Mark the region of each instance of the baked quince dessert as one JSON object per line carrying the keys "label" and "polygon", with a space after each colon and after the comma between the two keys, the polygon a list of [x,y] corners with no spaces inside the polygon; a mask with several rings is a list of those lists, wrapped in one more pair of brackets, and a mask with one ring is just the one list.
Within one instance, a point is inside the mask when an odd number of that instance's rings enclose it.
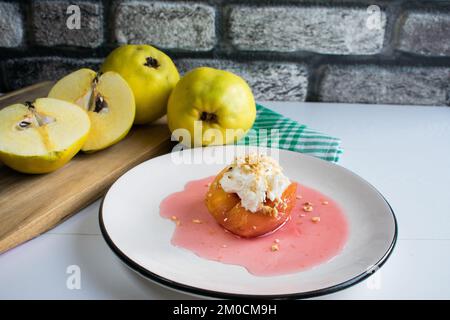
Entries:
{"label": "baked quince dessert", "polygon": [[219,224],[227,230],[239,236],[247,238],[260,236],[271,232],[279,228],[289,219],[291,210],[295,206],[296,198],[297,184],[292,182],[284,175],[281,167],[276,160],[268,156],[255,153],[241,157],[238,157],[228,166],[219,173],[211,184],[206,195],[206,206],[211,214]]}

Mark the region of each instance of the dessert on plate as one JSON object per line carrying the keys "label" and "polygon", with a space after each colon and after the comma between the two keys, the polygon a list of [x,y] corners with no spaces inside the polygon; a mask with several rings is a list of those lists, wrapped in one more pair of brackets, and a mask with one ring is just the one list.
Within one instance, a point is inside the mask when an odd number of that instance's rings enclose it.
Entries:
{"label": "dessert on plate", "polygon": [[328,196],[306,185],[294,181],[294,174],[289,179],[277,161],[265,155],[255,153],[238,157],[216,175],[190,181],[185,185],[183,190],[168,195],[160,204],[160,215],[175,222],[175,227],[171,242],[175,246],[188,249],[200,257],[223,263],[243,266],[252,274],[258,276],[270,276],[287,274],[302,271],[327,261],[338,254],[344,247],[348,233],[348,225],[345,215],[337,202]]}
{"label": "dessert on plate", "polygon": [[250,238],[260,236],[271,232],[282,226],[289,218],[296,201],[297,184],[291,181],[284,175],[281,167],[275,159],[262,154],[253,153],[245,156],[236,157],[234,161],[217,175],[211,184],[206,195],[206,205],[210,213],[219,224],[227,230],[241,237]]}

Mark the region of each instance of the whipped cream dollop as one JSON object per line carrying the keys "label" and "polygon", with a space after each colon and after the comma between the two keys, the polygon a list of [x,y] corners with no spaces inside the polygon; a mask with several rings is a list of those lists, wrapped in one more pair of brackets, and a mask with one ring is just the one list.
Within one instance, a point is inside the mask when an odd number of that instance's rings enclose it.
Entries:
{"label": "whipped cream dollop", "polygon": [[219,182],[224,191],[228,193],[236,193],[241,200],[241,205],[246,209],[254,213],[263,206],[266,199],[273,201],[280,200],[283,193],[290,184],[290,180],[283,174],[282,169],[278,162],[269,156],[254,153],[249,155],[236,158],[223,175]]}

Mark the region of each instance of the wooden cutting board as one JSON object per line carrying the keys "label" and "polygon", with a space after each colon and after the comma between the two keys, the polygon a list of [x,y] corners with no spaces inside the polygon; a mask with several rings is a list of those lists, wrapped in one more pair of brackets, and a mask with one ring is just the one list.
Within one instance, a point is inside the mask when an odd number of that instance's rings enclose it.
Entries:
{"label": "wooden cutting board", "polygon": [[[28,175],[15,172],[0,163],[0,254],[24,242],[33,238],[54,227],[72,215],[102,196],[110,185],[125,172],[134,166],[152,157],[168,152],[171,148],[170,133],[163,120],[156,124],[144,126],[135,126],[124,140],[105,150],[91,154],[80,153],[64,167],[52,173],[41,175]],[[0,97],[0,109],[4,107],[18,102],[33,101],[37,98],[47,96],[52,85],[50,81],[25,88]]]}

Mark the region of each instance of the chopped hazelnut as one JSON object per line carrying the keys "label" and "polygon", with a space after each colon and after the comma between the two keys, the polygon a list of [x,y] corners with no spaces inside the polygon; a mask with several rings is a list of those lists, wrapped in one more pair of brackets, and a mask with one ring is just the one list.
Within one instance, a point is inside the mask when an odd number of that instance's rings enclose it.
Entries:
{"label": "chopped hazelnut", "polygon": [[171,216],[171,220],[175,222],[178,227],[181,223],[182,222],[178,219],[179,218],[175,216]]}
{"label": "chopped hazelnut", "polygon": [[192,222],[197,224],[201,224],[203,222],[201,220],[197,219],[193,219]]}
{"label": "chopped hazelnut", "polygon": [[316,223],[320,222],[320,217],[319,217],[315,216],[317,217],[312,217],[311,220],[312,222]]}
{"label": "chopped hazelnut", "polygon": [[279,245],[278,244],[274,244],[271,246],[271,250],[272,252],[279,251]]}
{"label": "chopped hazelnut", "polygon": [[304,207],[303,205],[303,210],[306,212],[311,212],[313,211],[313,207],[310,205],[305,205]]}

